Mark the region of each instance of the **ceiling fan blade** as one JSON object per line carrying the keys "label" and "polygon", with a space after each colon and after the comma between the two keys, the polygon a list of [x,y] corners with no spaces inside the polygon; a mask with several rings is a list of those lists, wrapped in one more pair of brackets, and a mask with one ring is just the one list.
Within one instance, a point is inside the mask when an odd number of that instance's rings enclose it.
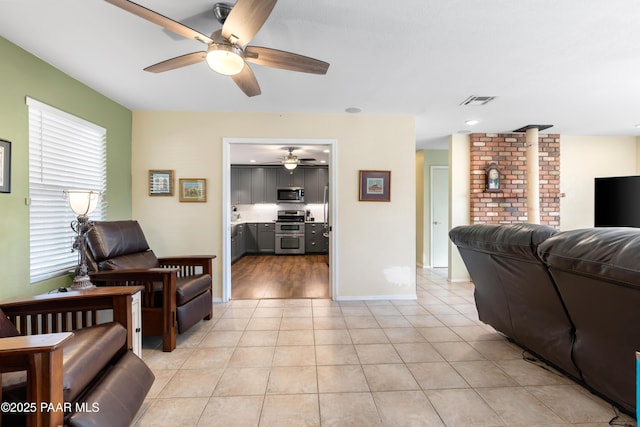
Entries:
{"label": "ceiling fan blade", "polygon": [[159,73],[183,67],[201,62],[205,60],[207,52],[205,51],[201,51],[199,52],[195,52],[169,59],[145,68],[144,71]]}
{"label": "ceiling fan blade", "polygon": [[245,56],[245,60],[256,64],[261,65],[294,71],[318,74],[326,74],[330,64],[329,63],[301,55],[270,48],[254,46],[247,46],[244,51]]}
{"label": "ceiling fan blade", "polygon": [[244,66],[240,73],[231,76],[234,81],[243,92],[249,97],[260,95],[261,91],[259,85],[255,76],[253,72],[246,62]]}
{"label": "ceiling fan blade", "polygon": [[107,2],[149,21],[186,38],[195,39],[204,43],[209,44],[213,41],[209,37],[180,23],[136,3],[126,0],[105,0]]}
{"label": "ceiling fan blade", "polygon": [[227,17],[222,29],[222,35],[232,43],[242,46],[246,46],[260,29],[269,16],[277,0],[238,0]]}

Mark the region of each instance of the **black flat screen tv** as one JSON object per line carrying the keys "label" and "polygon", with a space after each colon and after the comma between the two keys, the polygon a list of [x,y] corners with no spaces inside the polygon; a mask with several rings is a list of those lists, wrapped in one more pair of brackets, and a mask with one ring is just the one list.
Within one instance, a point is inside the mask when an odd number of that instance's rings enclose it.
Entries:
{"label": "black flat screen tv", "polygon": [[640,228],[640,176],[626,176],[622,177],[617,177],[595,178],[594,223],[595,227],[635,227]]}

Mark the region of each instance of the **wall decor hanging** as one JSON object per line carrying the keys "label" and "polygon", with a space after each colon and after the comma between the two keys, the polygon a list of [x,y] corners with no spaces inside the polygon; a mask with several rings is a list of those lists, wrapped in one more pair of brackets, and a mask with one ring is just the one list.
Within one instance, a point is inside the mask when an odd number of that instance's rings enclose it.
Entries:
{"label": "wall decor hanging", "polygon": [[188,178],[182,179],[182,177],[179,181],[179,202],[206,202],[206,179],[202,178]]}
{"label": "wall decor hanging", "polygon": [[0,139],[0,193],[10,193],[11,191],[10,185],[11,175],[11,142],[9,141]]}
{"label": "wall decor hanging", "polygon": [[149,170],[149,196],[174,196],[174,172],[171,170]]}
{"label": "wall decor hanging", "polygon": [[390,171],[372,170],[359,170],[359,201],[369,201],[390,202]]}

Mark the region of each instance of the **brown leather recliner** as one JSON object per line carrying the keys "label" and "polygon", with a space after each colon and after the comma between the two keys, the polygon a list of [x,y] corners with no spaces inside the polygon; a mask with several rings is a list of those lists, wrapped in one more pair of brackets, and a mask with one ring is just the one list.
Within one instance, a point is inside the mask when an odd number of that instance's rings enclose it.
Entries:
{"label": "brown leather recliner", "polygon": [[92,281],[97,285],[121,286],[140,285],[145,287],[142,300],[142,330],[144,335],[154,336],[162,335],[163,351],[172,351],[176,346],[176,334],[184,332],[203,319],[208,320],[212,319],[212,260],[216,256],[185,256],[157,258],[150,248],[138,222],[134,220],[123,221],[95,221],[87,234],[87,261]]}
{"label": "brown leather recliner", "polygon": [[595,228],[565,231],[545,241],[538,249],[541,257],[547,264],[575,327],[575,340],[573,348],[573,359],[580,370],[585,384],[621,406],[625,411],[636,412],[636,365],[635,352],[640,350],[640,263],[640,228]]}
{"label": "brown leather recliner", "polygon": [[[2,388],[2,400],[6,406],[0,415],[2,425],[28,425],[57,426],[63,423],[72,427],[87,426],[129,426],[134,419],[154,381],[154,375],[145,363],[132,352],[131,296],[141,288],[124,289],[120,287],[42,295],[36,297],[0,302],[0,368]],[[113,322],[99,323],[98,310],[113,309]]]}
{"label": "brown leather recliner", "polygon": [[474,295],[480,319],[506,335],[522,346],[544,358],[574,377],[579,377],[580,373],[572,360],[573,326],[546,266],[539,257],[537,251],[539,245],[559,231],[547,226],[530,224],[478,224],[456,227],[450,231],[450,238],[458,249],[475,285]]}

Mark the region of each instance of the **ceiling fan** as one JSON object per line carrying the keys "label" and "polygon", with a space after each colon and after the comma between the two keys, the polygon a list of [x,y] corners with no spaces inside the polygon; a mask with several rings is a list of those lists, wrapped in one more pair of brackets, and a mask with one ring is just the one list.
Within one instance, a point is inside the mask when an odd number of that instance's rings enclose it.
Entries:
{"label": "ceiling fan", "polygon": [[288,147],[288,155],[284,156],[281,162],[283,166],[287,169],[292,170],[296,168],[300,163],[313,162],[317,160],[314,158],[299,158],[293,154],[293,151],[299,147]]}
{"label": "ceiling fan", "polygon": [[186,54],[157,63],[144,69],[150,72],[159,73],[206,61],[211,69],[219,73],[230,76],[243,92],[250,97],[259,95],[261,91],[255,76],[247,62],[286,70],[318,74],[326,74],[329,64],[320,60],[293,53],[265,47],[247,46],[268,18],[277,0],[239,0],[232,6],[226,3],[218,3],[213,7],[218,21],[223,22],[222,30],[218,30],[207,36],[191,28],[136,3],[126,0],[104,0],[110,3],[179,35],[191,39],[197,40],[207,45],[206,50]]}

